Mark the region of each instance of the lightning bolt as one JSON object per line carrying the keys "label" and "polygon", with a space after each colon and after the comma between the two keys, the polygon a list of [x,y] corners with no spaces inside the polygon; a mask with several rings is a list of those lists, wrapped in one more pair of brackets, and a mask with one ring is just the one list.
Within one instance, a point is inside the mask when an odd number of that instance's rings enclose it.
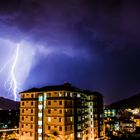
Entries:
{"label": "lightning bolt", "polygon": [[15,72],[15,68],[17,64],[19,55],[20,44],[17,44],[16,51],[13,57],[8,61],[7,62],[2,68],[1,67],[0,73],[4,71],[5,68],[11,64],[11,70],[7,80],[6,81],[4,85],[6,88],[7,89],[8,87],[9,94],[11,90],[15,101],[16,99],[17,101],[17,94],[19,89],[17,79],[16,81]]}

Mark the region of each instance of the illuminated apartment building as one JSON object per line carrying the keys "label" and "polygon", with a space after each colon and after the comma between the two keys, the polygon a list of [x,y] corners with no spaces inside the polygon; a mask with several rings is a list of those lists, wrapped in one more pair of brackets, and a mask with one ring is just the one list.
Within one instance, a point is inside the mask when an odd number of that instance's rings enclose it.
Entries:
{"label": "illuminated apartment building", "polygon": [[34,88],[20,93],[21,100],[20,105],[20,121],[19,126],[20,140],[45,140],[50,139],[54,137],[59,140],[94,140],[101,137],[103,134],[103,102],[102,95],[98,93],[83,90],[76,88],[72,86],[68,83],[64,83],[63,85],[49,86],[41,88]]}

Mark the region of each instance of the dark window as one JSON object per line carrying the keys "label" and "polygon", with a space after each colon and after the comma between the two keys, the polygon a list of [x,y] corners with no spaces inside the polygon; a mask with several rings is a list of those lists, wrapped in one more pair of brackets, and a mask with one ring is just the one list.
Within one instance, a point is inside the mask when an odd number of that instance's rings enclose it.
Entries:
{"label": "dark window", "polygon": [[63,121],[62,120],[62,118],[59,118],[59,122]]}
{"label": "dark window", "polygon": [[24,113],[24,109],[22,109],[22,113]]}
{"label": "dark window", "polygon": [[23,107],[24,106],[24,102],[22,102]]}
{"label": "dark window", "polygon": [[59,110],[59,113],[62,114],[62,110]]}
{"label": "dark window", "polygon": [[30,120],[33,121],[33,117],[32,116]]}
{"label": "dark window", "polygon": [[62,127],[60,125],[59,127],[59,131],[62,131]]}
{"label": "dark window", "polygon": [[30,126],[31,130],[33,127],[32,123]]}
{"label": "dark window", "polygon": [[48,126],[48,130],[50,130],[50,126]]}
{"label": "dark window", "polygon": [[31,105],[33,105],[33,102],[31,102]]}
{"label": "dark window", "polygon": [[48,101],[48,105],[51,105],[51,101]]}
{"label": "dark window", "polygon": [[51,93],[48,93],[48,97],[52,96],[51,95]]}
{"label": "dark window", "polygon": [[22,125],[22,129],[24,127],[23,123]]}
{"label": "dark window", "polygon": [[51,112],[50,108],[49,110],[48,108],[48,114],[52,113]]}
{"label": "dark window", "polygon": [[59,101],[59,105],[62,105],[62,101]]}
{"label": "dark window", "polygon": [[33,109],[31,109],[31,113],[33,113]]}
{"label": "dark window", "polygon": [[32,132],[30,132],[30,136],[32,137]]}
{"label": "dark window", "polygon": [[24,120],[24,117],[22,117],[22,120]]}
{"label": "dark window", "polygon": [[35,95],[31,94],[31,98],[33,98],[33,96]]}
{"label": "dark window", "polygon": [[67,125],[65,128],[65,131],[67,131]]}

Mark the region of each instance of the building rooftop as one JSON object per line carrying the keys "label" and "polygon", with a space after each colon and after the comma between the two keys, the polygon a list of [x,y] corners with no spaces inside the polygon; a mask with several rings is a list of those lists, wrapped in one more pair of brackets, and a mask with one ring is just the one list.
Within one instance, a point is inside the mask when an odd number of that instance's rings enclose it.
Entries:
{"label": "building rooftop", "polygon": [[87,90],[83,90],[73,86],[69,83],[65,82],[64,84],[59,85],[47,86],[39,88],[32,88],[28,90],[20,92],[19,94],[24,93],[40,92],[49,91],[59,91],[63,90],[70,91],[78,92],[82,92],[88,95],[94,95],[101,96],[103,95],[98,92],[94,92]]}

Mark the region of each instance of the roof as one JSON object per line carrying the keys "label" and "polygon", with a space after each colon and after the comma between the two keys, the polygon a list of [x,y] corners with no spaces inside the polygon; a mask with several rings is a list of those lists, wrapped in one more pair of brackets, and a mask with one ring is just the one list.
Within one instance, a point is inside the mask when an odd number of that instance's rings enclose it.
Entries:
{"label": "roof", "polygon": [[65,83],[61,85],[59,85],[47,86],[40,88],[32,88],[28,90],[21,92],[19,93],[24,93],[29,92],[27,93],[34,92],[38,92],[51,91],[56,91],[65,90],[69,91],[73,91],[77,92],[75,91],[79,92],[77,91],[82,92],[82,90],[73,86],[69,83]]}
{"label": "roof", "polygon": [[20,92],[19,94],[24,93],[40,92],[49,91],[59,91],[63,90],[77,92],[82,92],[86,94],[87,95],[94,95],[98,96],[96,95],[101,96],[103,95],[98,92],[94,92],[87,90],[83,90],[73,86],[69,83],[65,82],[64,84],[59,85],[47,86],[39,88],[32,88],[28,90]]}

